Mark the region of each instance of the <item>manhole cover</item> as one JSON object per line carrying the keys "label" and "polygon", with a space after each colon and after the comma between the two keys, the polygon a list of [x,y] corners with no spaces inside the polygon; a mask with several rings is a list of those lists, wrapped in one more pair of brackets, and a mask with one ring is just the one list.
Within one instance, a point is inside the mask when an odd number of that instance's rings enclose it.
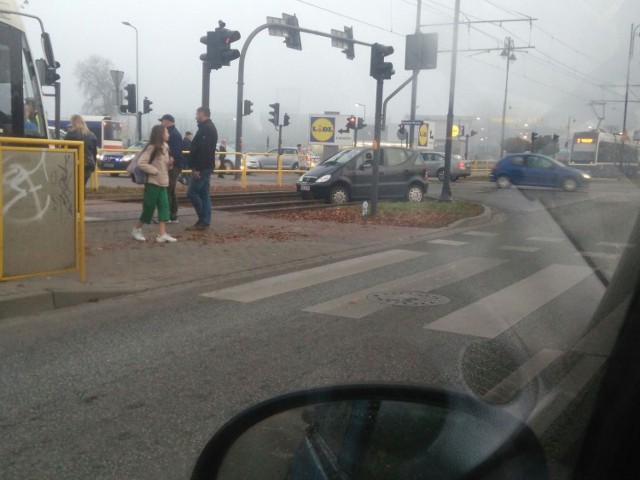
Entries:
{"label": "manhole cover", "polygon": [[447,297],[420,291],[396,291],[392,292],[381,292],[373,293],[367,296],[368,299],[379,303],[402,306],[435,306],[450,303],[451,300]]}

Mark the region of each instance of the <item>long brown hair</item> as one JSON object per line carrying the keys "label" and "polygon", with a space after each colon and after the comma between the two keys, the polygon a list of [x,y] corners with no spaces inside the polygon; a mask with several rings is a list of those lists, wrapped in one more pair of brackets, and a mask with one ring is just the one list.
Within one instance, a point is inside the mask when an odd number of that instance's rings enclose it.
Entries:
{"label": "long brown hair", "polygon": [[153,150],[151,153],[151,161],[155,158],[157,154],[161,153],[165,145],[164,134],[167,128],[161,124],[153,125],[150,135],[150,139],[147,148],[151,147]]}

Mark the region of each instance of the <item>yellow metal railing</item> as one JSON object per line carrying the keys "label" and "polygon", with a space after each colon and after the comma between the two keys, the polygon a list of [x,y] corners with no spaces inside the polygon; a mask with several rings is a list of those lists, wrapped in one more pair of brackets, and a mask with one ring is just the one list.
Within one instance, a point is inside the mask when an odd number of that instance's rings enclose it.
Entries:
{"label": "yellow metal railing", "polygon": [[0,138],[0,267],[0,280],[18,279],[33,276],[78,271],[81,281],[85,280],[84,184],[84,142],[44,139]]}

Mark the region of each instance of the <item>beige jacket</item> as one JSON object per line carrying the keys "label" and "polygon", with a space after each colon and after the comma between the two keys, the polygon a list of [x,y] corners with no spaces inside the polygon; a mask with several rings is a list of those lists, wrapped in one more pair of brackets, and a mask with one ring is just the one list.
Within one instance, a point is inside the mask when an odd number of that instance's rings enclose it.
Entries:
{"label": "beige jacket", "polygon": [[171,167],[172,161],[170,157],[168,145],[165,143],[162,148],[162,152],[157,154],[151,163],[150,162],[151,154],[153,150],[152,146],[147,146],[138,160],[138,165],[141,170],[149,175],[147,182],[162,187],[169,187],[169,178],[168,171]]}

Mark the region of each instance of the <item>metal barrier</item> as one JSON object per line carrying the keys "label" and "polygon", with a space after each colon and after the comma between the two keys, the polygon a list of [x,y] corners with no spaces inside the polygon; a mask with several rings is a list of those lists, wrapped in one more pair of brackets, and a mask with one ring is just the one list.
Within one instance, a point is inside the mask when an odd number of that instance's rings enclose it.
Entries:
{"label": "metal barrier", "polygon": [[0,280],[18,279],[33,276],[78,271],[81,280],[85,281],[84,180],[84,142],[44,139],[0,138],[0,250]]}
{"label": "metal barrier", "polygon": [[472,163],[472,169],[471,176],[489,176],[493,166],[496,162],[493,160],[474,160]]}
{"label": "metal barrier", "polygon": [[[214,173],[219,173],[240,175],[241,183],[240,188],[247,189],[247,175],[251,173],[255,173],[278,174],[277,185],[282,187],[283,174],[294,174],[298,175],[307,170],[298,168],[294,170],[282,168],[283,157],[292,155],[287,155],[283,154],[279,156],[265,152],[244,152],[226,151],[223,155],[233,157],[239,154],[241,155],[241,162],[240,169],[228,169],[214,170]],[[277,169],[256,169],[247,167],[247,159],[253,156],[266,156],[277,157]],[[100,170],[98,162],[94,171],[92,174],[89,185],[91,191],[97,191],[99,184],[99,176],[103,175],[122,174],[127,175],[126,170]],[[119,152],[136,153],[140,150],[108,149],[100,149],[98,153],[109,152]],[[187,168],[182,170],[183,173],[191,174],[191,170]],[[296,155],[300,159],[307,158],[306,154]],[[190,151],[183,151],[183,154],[188,155]],[[216,151],[216,157],[219,157],[220,152]],[[218,163],[218,158],[216,158],[216,163]],[[235,159],[231,162],[235,164]]]}

